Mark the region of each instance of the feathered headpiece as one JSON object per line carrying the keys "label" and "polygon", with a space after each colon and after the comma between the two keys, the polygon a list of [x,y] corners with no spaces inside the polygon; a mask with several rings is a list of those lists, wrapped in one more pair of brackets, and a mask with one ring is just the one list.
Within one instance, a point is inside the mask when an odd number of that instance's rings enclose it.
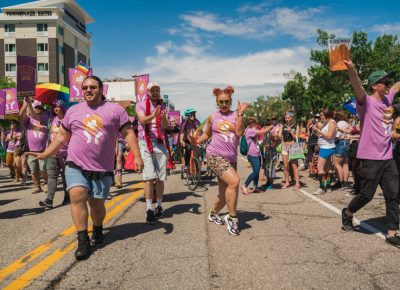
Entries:
{"label": "feathered headpiece", "polygon": [[231,95],[234,93],[234,88],[230,85],[229,85],[224,89],[218,88],[214,88],[213,93],[214,96],[218,96],[219,94],[224,93]]}

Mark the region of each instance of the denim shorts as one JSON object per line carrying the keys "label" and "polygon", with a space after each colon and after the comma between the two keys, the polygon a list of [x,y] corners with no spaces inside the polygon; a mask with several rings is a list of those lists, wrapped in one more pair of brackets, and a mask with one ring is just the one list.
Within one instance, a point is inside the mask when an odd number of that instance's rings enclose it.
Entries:
{"label": "denim shorts", "polygon": [[342,140],[339,140],[336,146],[335,156],[342,157],[347,157],[348,155],[350,145],[350,141],[349,140],[345,140],[341,139]]}
{"label": "denim shorts", "polygon": [[319,157],[325,159],[330,159],[330,158],[335,152],[335,148],[331,148],[327,149],[323,148],[320,148],[319,153]]}
{"label": "denim shorts", "polygon": [[83,187],[87,188],[90,196],[96,199],[106,199],[108,196],[112,182],[112,176],[104,176],[104,178],[100,180],[89,180],[85,177],[84,177],[82,173],[79,169],[73,168],[66,166],[65,171],[66,184],[67,186],[66,190],[68,191],[74,187]]}

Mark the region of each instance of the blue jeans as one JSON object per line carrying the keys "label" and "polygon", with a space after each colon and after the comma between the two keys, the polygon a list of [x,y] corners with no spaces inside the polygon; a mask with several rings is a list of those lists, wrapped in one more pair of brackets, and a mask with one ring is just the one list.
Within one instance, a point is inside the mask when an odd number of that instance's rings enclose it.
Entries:
{"label": "blue jeans", "polygon": [[245,182],[245,186],[248,187],[253,180],[254,187],[257,188],[259,179],[259,174],[261,165],[260,162],[260,157],[258,156],[252,156],[248,155],[247,158],[252,167],[253,172],[248,176]]}

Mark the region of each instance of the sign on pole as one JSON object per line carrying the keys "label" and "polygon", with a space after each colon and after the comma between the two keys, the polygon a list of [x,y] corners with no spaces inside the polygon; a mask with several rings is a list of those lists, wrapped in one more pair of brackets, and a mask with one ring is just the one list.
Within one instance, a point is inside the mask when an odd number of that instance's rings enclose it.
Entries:
{"label": "sign on pole", "polygon": [[144,74],[146,75],[142,75],[135,77],[134,82],[135,80],[135,87],[136,99],[136,103],[138,103],[142,102],[146,99],[147,93],[147,87],[149,80],[149,74]]}
{"label": "sign on pole", "polygon": [[17,96],[21,98],[27,96],[31,97],[35,96],[36,74],[36,67],[37,63],[36,58],[37,57],[23,56],[18,55],[17,58]]}

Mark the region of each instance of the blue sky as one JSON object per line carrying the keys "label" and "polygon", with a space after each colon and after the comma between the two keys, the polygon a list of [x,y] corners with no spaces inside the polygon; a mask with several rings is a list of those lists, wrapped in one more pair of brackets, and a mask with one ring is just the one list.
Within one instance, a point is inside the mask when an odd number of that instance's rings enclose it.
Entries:
{"label": "blue sky", "polygon": [[[93,33],[92,64],[96,74],[104,78],[129,77],[135,74],[150,73],[151,79],[160,82],[163,94],[168,94],[179,110],[190,106],[198,109],[200,117],[204,118],[215,109],[214,102],[211,92],[214,87],[232,84],[235,88],[235,98],[245,101],[254,101],[258,95],[278,95],[281,91],[286,80],[283,74],[293,69],[304,73],[309,65],[309,50],[316,47],[315,39],[317,27],[342,36],[349,36],[355,30],[366,31],[371,39],[384,32],[400,35],[400,13],[399,2],[394,0],[384,1],[279,1],[191,0],[167,1],[163,0],[145,1],[126,1],[118,0],[108,1],[78,0],[79,4],[95,19],[95,23],[89,25],[88,30]],[[27,1],[1,1],[2,6],[19,4]]]}

